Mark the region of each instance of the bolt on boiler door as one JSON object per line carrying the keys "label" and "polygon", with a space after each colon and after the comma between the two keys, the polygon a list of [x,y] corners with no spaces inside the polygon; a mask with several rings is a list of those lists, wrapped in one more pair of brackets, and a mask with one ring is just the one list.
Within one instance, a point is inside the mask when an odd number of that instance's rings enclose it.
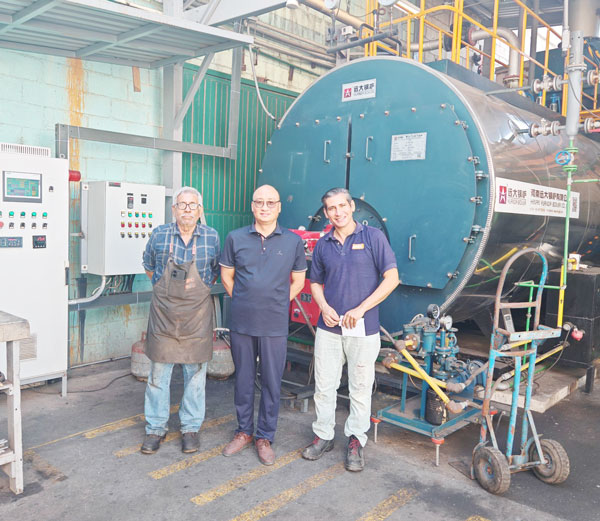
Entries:
{"label": "bolt on boiler door", "polygon": [[476,203],[470,200],[476,195],[476,182],[473,163],[468,160],[473,154],[464,128],[449,104],[440,103],[408,107],[394,107],[393,101],[390,108],[391,117],[384,115],[383,111],[374,111],[352,121],[352,132],[350,178],[350,190],[354,197],[361,197],[378,211],[385,221],[391,244],[396,254],[400,277],[404,285],[441,289],[445,287],[462,259],[468,244],[464,239],[469,237],[475,217]]}
{"label": "bolt on boiler door", "polygon": [[309,215],[315,215],[321,205],[320,198],[329,188],[346,186],[346,155],[348,144],[348,118],[327,117],[310,119],[295,119],[295,113],[290,113],[279,130],[275,131],[262,163],[262,172],[257,179],[257,185],[270,184],[279,191],[282,203],[282,211],[279,221],[283,226],[295,228],[302,225],[308,227],[310,223]]}

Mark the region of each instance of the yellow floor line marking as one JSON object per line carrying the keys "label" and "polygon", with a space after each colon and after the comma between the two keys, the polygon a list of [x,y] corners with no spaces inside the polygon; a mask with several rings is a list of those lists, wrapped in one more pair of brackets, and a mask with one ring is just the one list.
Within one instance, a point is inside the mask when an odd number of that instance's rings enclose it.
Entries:
{"label": "yellow floor line marking", "polygon": [[265,501],[259,505],[235,518],[231,521],[255,521],[264,517],[278,510],[289,503],[293,502],[313,489],[324,484],[339,475],[345,472],[344,464],[340,463],[331,467],[320,473],[310,477],[296,486],[286,490],[274,497]]}
{"label": "yellow floor line marking", "polygon": [[386,519],[399,508],[403,506],[411,500],[416,494],[415,490],[400,489],[395,493],[377,505],[377,506],[356,521],[382,521]]}
{"label": "yellow floor line marking", "polygon": [[[50,441],[31,447],[27,450],[32,450],[36,449],[52,444],[69,439],[79,436],[84,436],[88,433],[92,433],[100,429],[103,429],[114,424],[118,424],[125,421],[130,420],[142,420],[145,416],[142,414],[139,414],[126,418],[97,427],[78,432]],[[180,405],[175,405],[171,407],[170,412],[171,414],[178,411]]]}
{"label": "yellow floor line marking", "polygon": [[138,417],[129,419],[121,420],[96,429],[85,433],[82,436],[88,439],[91,439],[103,434],[116,431],[125,428],[133,426],[139,423],[140,420],[143,415],[138,415]]}
{"label": "yellow floor line marking", "polygon": [[[234,415],[230,414],[222,417],[210,420],[204,422],[200,431],[204,431],[205,429],[212,428],[231,421],[235,419]],[[142,444],[139,444],[116,451],[113,454],[118,458],[120,458],[139,452]],[[163,444],[180,438],[180,432],[178,431],[168,433],[163,443]]]}
{"label": "yellow floor line marking", "polygon": [[53,482],[62,481],[68,478],[63,473],[32,450],[28,450],[23,453],[24,462],[31,463],[34,470],[45,479],[47,480],[51,479]]}
{"label": "yellow floor line marking", "polygon": [[490,521],[489,519],[479,516],[471,516],[465,521]]}
{"label": "yellow floor line marking", "polygon": [[235,490],[260,477],[284,466],[300,458],[301,450],[296,450],[276,459],[275,463],[271,466],[261,466],[235,478],[191,499],[192,502],[198,505],[204,505],[217,499]]}
{"label": "yellow floor line marking", "polygon": [[157,480],[164,478],[179,471],[183,470],[221,454],[226,444],[224,444],[207,451],[205,451],[160,469],[150,472],[149,476]]}

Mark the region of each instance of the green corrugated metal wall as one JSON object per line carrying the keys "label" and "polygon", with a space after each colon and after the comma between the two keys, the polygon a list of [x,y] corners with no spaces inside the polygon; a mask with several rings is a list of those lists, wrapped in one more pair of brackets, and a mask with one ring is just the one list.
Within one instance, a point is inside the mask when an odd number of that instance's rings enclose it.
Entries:
{"label": "green corrugated metal wall", "polygon": [[[214,157],[183,154],[182,184],[197,188],[203,195],[204,207],[207,223],[218,231],[223,241],[228,232],[251,222],[250,202],[252,193],[257,185],[258,172],[267,143],[275,127],[275,122],[265,114],[258,100],[254,84],[242,79],[240,102],[240,117],[238,139],[238,153],[236,161]],[[230,76],[210,70],[204,79],[184,120],[183,127],[183,141],[219,146],[227,146]],[[261,84],[261,94],[267,108],[279,120],[298,94]],[[192,83],[197,67],[186,65],[184,69],[183,84],[184,98]]]}

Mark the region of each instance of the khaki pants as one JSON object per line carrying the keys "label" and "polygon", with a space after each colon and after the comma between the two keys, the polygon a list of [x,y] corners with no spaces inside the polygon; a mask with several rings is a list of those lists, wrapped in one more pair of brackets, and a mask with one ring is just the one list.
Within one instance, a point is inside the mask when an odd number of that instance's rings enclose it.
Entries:
{"label": "khaki pants", "polygon": [[339,388],[343,365],[347,362],[348,382],[350,401],[350,412],[345,424],[344,433],[347,437],[354,435],[364,448],[367,441],[366,433],[370,426],[372,388],[375,375],[374,365],[380,349],[380,334],[359,337],[341,336],[318,328],[315,340],[315,392],[314,399],[317,418],[312,425],[314,433],[321,439],[330,440],[334,438],[335,417],[337,390]]}

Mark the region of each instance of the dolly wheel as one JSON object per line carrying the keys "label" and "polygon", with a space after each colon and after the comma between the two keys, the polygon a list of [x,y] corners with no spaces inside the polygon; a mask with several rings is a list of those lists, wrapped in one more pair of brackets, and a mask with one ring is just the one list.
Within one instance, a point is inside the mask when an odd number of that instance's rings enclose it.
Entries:
{"label": "dolly wheel", "polygon": [[[549,439],[541,439],[540,443],[542,451],[547,463],[539,465],[532,469],[536,477],[547,484],[559,484],[564,482],[567,478],[570,472],[570,464],[568,456],[564,448],[559,442]],[[538,453],[536,445],[532,444],[529,450],[529,461],[539,461]]]}
{"label": "dolly wheel", "polygon": [[489,492],[495,494],[502,494],[506,492],[510,485],[510,479],[511,475],[507,460],[503,454],[497,449],[493,447],[480,447],[475,453],[473,459],[474,474],[477,480],[482,487]]}

